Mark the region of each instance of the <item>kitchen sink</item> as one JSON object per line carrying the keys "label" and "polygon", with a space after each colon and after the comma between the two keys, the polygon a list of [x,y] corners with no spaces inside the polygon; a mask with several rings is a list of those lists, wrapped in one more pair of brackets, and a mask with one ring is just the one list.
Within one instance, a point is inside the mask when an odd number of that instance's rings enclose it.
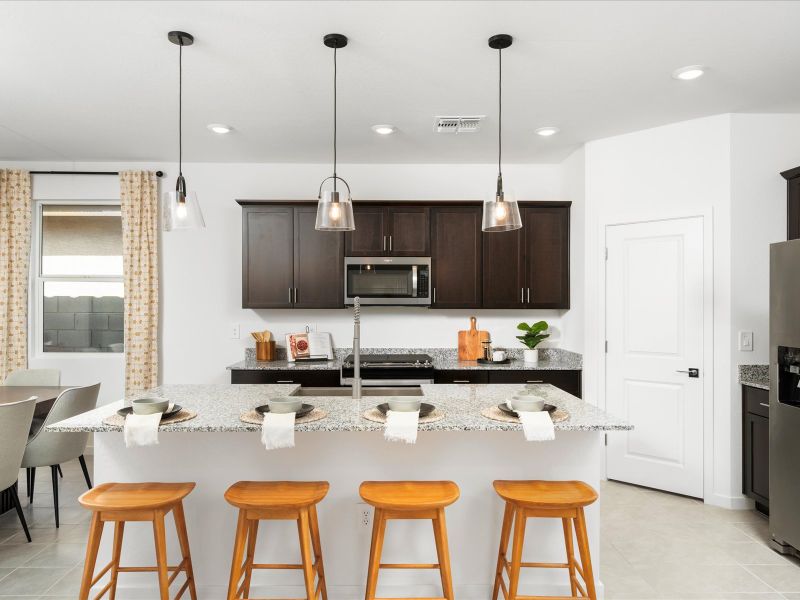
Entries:
{"label": "kitchen sink", "polygon": [[[410,396],[421,397],[423,393],[420,387],[362,387],[362,397]],[[348,387],[301,387],[290,395],[305,397],[323,396],[352,397],[352,388]]]}

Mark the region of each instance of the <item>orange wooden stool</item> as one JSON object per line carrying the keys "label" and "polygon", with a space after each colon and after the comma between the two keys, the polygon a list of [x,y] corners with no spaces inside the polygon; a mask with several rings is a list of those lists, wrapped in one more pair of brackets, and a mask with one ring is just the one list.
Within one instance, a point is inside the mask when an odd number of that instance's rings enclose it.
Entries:
{"label": "orange wooden stool", "polygon": [[[80,591],[78,600],[87,600],[91,588],[110,570],[110,581],[94,599],[102,598],[108,591],[111,600],[115,598],[118,576],[119,572],[158,572],[160,600],[169,600],[169,586],[181,571],[186,573],[186,581],[175,596],[176,600],[188,589],[192,600],[197,598],[182,501],[195,487],[195,483],[103,483],[84,493],[79,499],[80,504],[93,512]],[[157,567],[123,567],[119,566],[125,521],[151,521],[153,525]],[[164,518],[172,510],[182,554],[182,562],[176,567],[167,567],[165,525]],[[95,577],[94,571],[104,523],[112,520],[115,524],[112,559]]]}
{"label": "orange wooden stool", "polygon": [[[225,499],[239,510],[238,520],[227,599],[230,600],[246,599],[249,595],[253,569],[299,569],[303,571],[306,590],[306,600],[316,600],[321,594],[322,600],[327,600],[327,596],[316,506],[326,495],[329,489],[328,482],[258,482],[242,481],[234,484],[225,492]],[[255,564],[254,556],[259,520],[297,520],[302,564]],[[315,589],[315,575],[318,581]]]}
{"label": "orange wooden stool", "polygon": [[[584,513],[584,507],[593,503],[598,497],[596,491],[588,484],[578,481],[494,481],[495,491],[506,501],[492,600],[496,600],[501,589],[506,600],[551,600],[555,598],[588,598],[596,600],[596,594]],[[522,563],[522,554],[526,524],[529,517],[562,518],[567,557],[567,563]],[[571,596],[565,597],[518,595],[520,567],[549,568],[568,568],[571,591]],[[581,560],[580,564],[576,561],[573,550],[573,521]],[[514,527],[512,558],[509,563],[506,555],[513,521]],[[505,569],[510,583],[507,589],[502,575]],[[577,574],[581,575],[585,588],[577,578]]]}
{"label": "orange wooden stool", "polygon": [[[444,508],[455,502],[459,498],[460,492],[456,484],[450,481],[388,482],[365,482],[361,484],[359,492],[363,500],[375,508],[365,600],[374,600],[377,587],[379,569],[436,569],[440,571],[444,600],[454,599]],[[432,519],[439,564],[380,564],[386,522],[390,519]],[[440,600],[438,599],[419,599],[423,600]]]}

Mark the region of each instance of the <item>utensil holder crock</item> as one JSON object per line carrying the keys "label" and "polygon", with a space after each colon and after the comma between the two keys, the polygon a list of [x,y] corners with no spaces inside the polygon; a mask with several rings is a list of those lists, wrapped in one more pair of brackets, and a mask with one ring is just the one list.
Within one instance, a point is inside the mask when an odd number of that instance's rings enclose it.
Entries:
{"label": "utensil holder crock", "polygon": [[256,341],[256,361],[275,361],[275,348],[276,344],[275,341],[263,342]]}

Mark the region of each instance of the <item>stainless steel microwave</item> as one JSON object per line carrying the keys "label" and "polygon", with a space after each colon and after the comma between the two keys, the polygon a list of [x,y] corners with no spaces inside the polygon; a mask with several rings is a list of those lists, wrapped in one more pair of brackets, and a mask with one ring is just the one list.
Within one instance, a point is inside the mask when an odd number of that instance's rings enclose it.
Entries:
{"label": "stainless steel microwave", "polygon": [[431,257],[345,257],[344,296],[345,305],[353,305],[355,296],[359,296],[361,305],[406,305],[429,306],[431,302]]}

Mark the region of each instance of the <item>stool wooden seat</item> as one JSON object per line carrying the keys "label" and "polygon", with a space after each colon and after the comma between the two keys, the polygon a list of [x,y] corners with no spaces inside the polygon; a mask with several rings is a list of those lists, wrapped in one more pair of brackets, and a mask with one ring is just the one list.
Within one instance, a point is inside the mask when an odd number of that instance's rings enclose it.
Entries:
{"label": "stool wooden seat", "polygon": [[[169,600],[169,586],[182,571],[186,574],[186,580],[175,596],[175,600],[180,599],[188,588],[192,600],[197,598],[182,501],[195,487],[195,483],[103,483],[84,493],[79,499],[80,504],[93,512],[80,591],[78,600],[88,600],[91,587],[110,571],[110,580],[94,599],[102,598],[108,591],[111,600],[115,598],[118,576],[122,572],[157,572],[159,582],[160,600]],[[153,567],[123,567],[119,565],[123,539],[124,527],[126,521],[151,521],[153,525],[157,565]],[[178,566],[167,566],[166,547],[165,516],[172,511],[183,560]],[[99,547],[105,523],[113,520],[115,527],[111,561],[95,576],[94,571]]]}
{"label": "stool wooden seat", "polygon": [[[586,598],[597,600],[584,513],[584,508],[597,500],[597,492],[588,484],[578,481],[494,481],[495,492],[506,501],[492,600],[497,600],[501,589],[506,600],[553,600],[557,598]],[[521,562],[527,518],[538,518],[561,518],[564,534],[567,558],[567,563],[541,563]],[[520,570],[524,568],[566,568],[569,573],[571,596],[534,596],[518,594]],[[575,559],[573,547],[573,523],[580,556],[580,563]],[[511,562],[507,558],[508,545],[514,524]],[[504,570],[507,574],[509,583],[507,588],[503,576]],[[576,577],[579,573],[584,584]]]}
{"label": "stool wooden seat", "polygon": [[[241,481],[232,485],[225,493],[225,499],[239,510],[227,600],[247,600],[249,596],[253,569],[298,569],[303,571],[307,600],[327,599],[327,595],[316,506],[326,495],[329,489],[328,482],[295,482],[291,481],[265,482]],[[297,521],[301,555],[301,564],[256,564],[254,554],[260,520],[293,520]]]}
{"label": "stool wooden seat", "polygon": [[[375,508],[365,600],[375,600],[379,573],[379,569],[439,569],[444,596],[440,599],[428,598],[423,600],[453,600],[454,596],[444,509],[459,499],[460,491],[456,484],[449,481],[421,481],[383,482],[369,481],[361,484],[359,492],[363,500]],[[438,559],[438,564],[384,564],[380,562],[385,533],[386,523],[390,519],[432,519]]]}

